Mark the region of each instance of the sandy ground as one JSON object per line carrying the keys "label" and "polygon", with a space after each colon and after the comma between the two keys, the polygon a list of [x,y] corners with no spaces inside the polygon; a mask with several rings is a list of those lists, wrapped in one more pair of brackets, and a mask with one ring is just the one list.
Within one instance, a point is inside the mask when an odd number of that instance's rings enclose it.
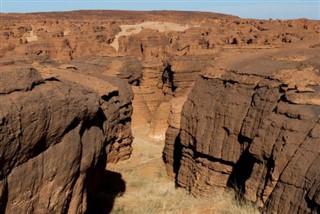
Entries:
{"label": "sandy ground", "polygon": [[128,36],[140,33],[143,29],[152,29],[160,31],[158,32],[171,31],[183,31],[191,27],[188,26],[175,23],[164,22],[143,22],[143,23],[132,25],[122,25],[120,26],[121,30],[115,37],[114,41],[110,44],[113,47],[118,51],[119,47],[118,39],[122,36]]}
{"label": "sandy ground", "polygon": [[156,141],[148,136],[149,126],[143,127],[133,127],[133,134],[135,138],[133,144],[133,152],[130,159],[116,164],[108,164],[107,169],[113,172],[120,174],[125,184],[125,190],[123,194],[119,194],[115,199],[111,213],[128,213],[132,214],[137,213],[177,213],[181,214],[208,213],[257,213],[256,209],[250,204],[240,204],[234,201],[234,194],[227,193],[219,194],[211,197],[203,198],[195,198],[189,195],[187,191],[181,188],[176,188],[173,180],[166,175],[165,166],[162,160],[163,141]]}
{"label": "sandy ground", "polygon": [[173,183],[172,179],[166,176],[165,165],[162,160],[162,153],[164,145],[164,141],[157,141],[149,137],[148,135],[150,127],[148,126],[139,126],[132,129],[134,138],[133,145],[132,143],[133,150],[132,154],[129,160],[119,162],[116,164],[110,164],[107,166],[108,170],[109,170],[121,173],[123,178],[127,183],[125,196],[137,190],[136,188],[132,188],[131,181],[135,176],[137,176],[142,179],[147,177],[152,181],[156,182],[158,180],[153,178],[158,175],[163,175],[163,179],[171,183]]}

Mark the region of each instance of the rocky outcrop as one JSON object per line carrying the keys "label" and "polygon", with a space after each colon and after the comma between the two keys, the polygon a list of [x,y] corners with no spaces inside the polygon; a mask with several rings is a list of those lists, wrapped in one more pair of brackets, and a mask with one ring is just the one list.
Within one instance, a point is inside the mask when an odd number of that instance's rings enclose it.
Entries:
{"label": "rocky outcrop", "polygon": [[177,184],[188,189],[193,195],[203,195],[215,192],[219,188],[231,187],[236,189],[243,197],[264,207],[267,213],[319,213],[319,191],[320,179],[317,168],[319,164],[319,129],[320,107],[319,102],[320,88],[320,65],[316,60],[319,56],[319,51],[308,47],[307,49],[291,50],[280,52],[270,51],[260,55],[256,53],[250,54],[226,54],[221,56],[214,69],[205,73],[198,78],[192,91],[184,105],[181,116],[181,126],[179,130],[168,128],[164,157],[170,175],[175,175]]}
{"label": "rocky outcrop", "polygon": [[104,174],[107,160],[113,162],[128,158],[131,152],[130,144],[132,140],[130,124],[132,92],[128,84],[118,79],[96,78],[40,65],[36,64],[32,67],[25,64],[12,64],[1,67],[0,88],[1,121],[0,126],[0,159],[1,163],[0,180],[0,213],[83,213],[88,210],[94,201]]}
{"label": "rocky outcrop", "polygon": [[180,162],[176,156],[179,156],[181,153],[180,135],[180,128],[181,114],[183,105],[187,99],[187,96],[179,98],[177,98],[172,100],[171,103],[169,115],[168,120],[168,127],[165,133],[165,143],[163,153],[163,157],[164,161],[166,164],[166,168],[167,174],[171,177],[175,178],[176,176],[177,171],[179,170],[179,166]]}
{"label": "rocky outcrop", "polygon": [[61,64],[58,68],[67,69],[74,72],[93,76],[94,75],[98,76],[100,75],[112,77],[117,77],[121,79],[127,80],[130,85],[135,86],[140,84],[142,76],[142,67],[141,63],[139,59],[133,56],[122,56],[124,57],[118,56],[114,57],[106,56],[88,56],[86,57],[82,57],[69,61],[68,64]]}
{"label": "rocky outcrop", "polygon": [[101,108],[109,124],[109,133],[105,133],[111,138],[107,140],[114,143],[107,145],[106,151],[108,155],[108,162],[112,162],[114,163],[120,160],[124,160],[129,158],[132,150],[131,145],[133,139],[131,131],[131,117],[133,109],[132,107],[133,93],[129,84],[125,83],[129,80],[127,79],[122,80],[117,78],[104,75],[99,73],[99,69],[94,72],[90,72],[86,69],[67,70],[61,69],[61,66],[57,67],[37,65],[37,67],[42,75],[46,78],[57,78],[67,80],[92,89],[100,95],[101,99]]}

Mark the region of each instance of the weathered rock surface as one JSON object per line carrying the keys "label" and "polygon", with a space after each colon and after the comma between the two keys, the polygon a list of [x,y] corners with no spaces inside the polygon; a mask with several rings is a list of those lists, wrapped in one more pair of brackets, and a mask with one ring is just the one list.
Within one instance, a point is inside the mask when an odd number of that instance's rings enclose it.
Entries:
{"label": "weathered rock surface", "polygon": [[319,142],[320,124],[320,107],[319,103],[320,85],[320,78],[319,49],[308,48],[302,49],[298,48],[280,52],[270,51],[260,54],[254,53],[240,54],[222,54],[220,60],[212,70],[205,73],[198,78],[192,91],[183,107],[180,129],[170,127],[167,131],[166,145],[164,152],[164,158],[170,175],[175,176],[177,184],[188,189],[193,195],[203,195],[217,191],[217,187],[223,188],[232,187],[238,190],[243,197],[264,207],[267,213],[318,213],[320,208],[319,195],[320,176],[317,167],[320,163],[320,146]]}
{"label": "weathered rock surface", "polygon": [[34,67],[24,64],[13,64],[1,67],[0,84],[0,103],[1,107],[0,138],[0,155],[1,159],[0,184],[0,213],[83,213],[88,210],[94,201],[105,170],[107,160],[114,162],[128,158],[132,152],[130,146],[132,139],[130,121],[132,110],[131,101],[133,96],[129,85],[122,80],[114,79],[95,78],[88,76],[43,66],[36,63]]}
{"label": "weathered rock surface", "polygon": [[150,126],[149,136],[155,139],[160,140],[165,140],[165,133],[168,127],[168,123],[167,121],[169,116],[170,110],[170,103],[168,102],[162,102],[157,109],[151,121]]}
{"label": "weathered rock surface", "polygon": [[179,163],[180,163],[175,156],[180,154],[181,152],[180,137],[179,135],[180,129],[181,114],[183,105],[187,99],[187,96],[174,99],[171,102],[170,110],[168,120],[168,127],[165,134],[165,143],[163,153],[163,157],[164,161],[166,164],[166,170],[168,175],[172,177],[175,177],[179,167]]}
{"label": "weathered rock surface", "polygon": [[117,78],[104,75],[99,73],[101,71],[90,72],[86,69],[68,70],[57,68],[49,66],[43,66],[39,65],[38,68],[41,74],[47,78],[53,78],[51,77],[62,79],[79,84],[92,89],[100,95],[101,99],[101,108],[108,122],[109,130],[106,136],[109,136],[108,141],[114,143],[107,145],[108,162],[116,162],[120,160],[124,160],[129,158],[132,150],[131,145],[133,139],[131,131],[131,117],[133,109],[132,107],[133,93],[130,85],[126,83],[129,79],[122,80]]}
{"label": "weathered rock surface", "polygon": [[[14,58],[20,55],[39,57],[46,57],[56,62],[62,63],[63,67],[86,73],[98,73],[109,76],[116,76],[127,80],[132,85],[137,86],[133,89],[137,98],[134,102],[133,125],[144,125],[151,122],[166,125],[156,117],[155,113],[159,111],[159,106],[170,101],[174,97],[183,97],[192,86],[198,74],[209,67],[220,51],[240,48],[244,51],[254,49],[262,50],[278,48],[309,39],[319,39],[319,22],[305,19],[293,20],[262,20],[242,19],[232,16],[211,13],[166,11],[157,12],[103,11],[74,11],[61,13],[7,14],[1,14],[1,19],[6,21],[0,26],[2,44],[0,50],[0,56],[4,56]],[[170,76],[166,75],[169,70]]]}
{"label": "weathered rock surface", "polygon": [[[145,125],[151,123],[150,136],[159,139],[166,137],[164,156],[168,173],[176,178],[178,184],[187,188],[196,196],[214,191],[213,186],[224,188],[230,186],[238,188],[244,197],[265,206],[267,212],[316,212],[319,207],[319,175],[315,172],[319,161],[319,107],[319,80],[317,60],[319,56],[319,21],[302,19],[294,20],[255,20],[210,13],[184,12],[73,11],[60,13],[1,14],[0,37],[1,42],[0,51],[1,78],[0,93],[3,117],[0,121],[1,134],[0,157],[1,168],[0,181],[0,212],[19,213],[23,210],[42,213],[53,208],[52,212],[82,213],[91,202],[98,182],[99,174],[105,166],[105,161],[114,162],[129,158],[131,151],[131,116],[133,125]],[[62,161],[52,154],[64,154],[73,148],[69,155],[62,156],[69,160]],[[17,180],[23,173],[30,172],[32,176],[25,181]],[[191,93],[181,113],[184,102],[192,89]],[[291,46],[288,51],[279,52]],[[29,107],[35,114],[29,114]]]}
{"label": "weathered rock surface", "polygon": [[58,67],[61,68],[71,69],[70,70],[76,73],[80,73],[90,75],[101,75],[113,77],[117,77],[121,79],[127,80],[129,84],[134,86],[139,85],[142,77],[142,67],[141,63],[139,59],[135,57],[125,56],[121,57],[121,56],[116,57],[96,56],[88,56],[86,57],[81,57],[73,60],[69,62],[71,64],[63,64]]}

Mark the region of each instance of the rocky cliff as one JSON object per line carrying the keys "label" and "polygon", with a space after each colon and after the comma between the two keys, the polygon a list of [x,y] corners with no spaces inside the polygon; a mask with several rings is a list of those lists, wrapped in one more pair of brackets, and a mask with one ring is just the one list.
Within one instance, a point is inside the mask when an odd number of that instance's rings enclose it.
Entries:
{"label": "rocky cliff", "polygon": [[[265,207],[267,212],[316,212],[319,207],[319,176],[316,171],[319,160],[319,107],[319,64],[318,66],[320,21],[303,19],[293,20],[255,20],[211,13],[162,11],[156,12],[102,11],[75,11],[71,12],[22,14],[0,14],[0,63],[1,67],[0,116],[0,213],[42,212],[80,213],[90,208],[104,171],[106,162],[115,162],[129,158],[132,150],[131,126],[150,124],[150,136],[156,139],[165,139],[164,157],[168,174],[174,177],[179,185],[187,188],[195,195],[202,195],[214,191],[213,187],[233,187],[244,197]],[[22,181],[23,174],[29,175]]]}
{"label": "rocky cliff", "polygon": [[132,140],[130,118],[132,111],[131,101],[133,97],[129,85],[123,81],[115,79],[96,78],[50,67],[44,65],[34,64],[34,66],[18,62],[12,63],[2,63],[10,65],[1,66],[0,85],[0,103],[1,107],[0,140],[1,173],[0,180],[0,213],[83,213],[88,210],[94,201],[105,171],[106,161],[115,161],[128,158],[131,153],[131,145]]}
{"label": "rocky cliff", "polygon": [[169,174],[176,177],[177,184],[188,189],[193,195],[204,195],[229,187],[235,188],[241,196],[262,206],[267,213],[318,213],[320,208],[319,197],[320,179],[318,169],[320,154],[319,136],[320,130],[320,80],[319,47],[311,46],[305,49],[297,48],[279,52],[271,51],[262,53],[222,54],[213,69],[207,71],[198,78],[193,89],[183,107],[180,125],[176,126],[171,125],[167,131],[166,146],[164,152],[164,157]]}
{"label": "rocky cliff", "polygon": [[[263,20],[241,19],[237,17],[220,14],[195,12],[160,11],[148,12],[111,11],[75,11],[60,13],[6,14],[1,14],[1,19],[5,21],[0,25],[0,33],[1,42],[0,57],[16,58],[19,54],[34,57],[44,57],[57,62],[91,73],[98,71],[127,79],[132,86],[136,98],[133,103],[134,109],[132,120],[133,125],[144,125],[151,122],[155,128],[151,129],[150,136],[160,139],[164,139],[168,115],[168,104],[172,99],[186,96],[192,87],[197,75],[212,63],[218,52],[238,48],[245,50],[256,49],[262,50],[278,48],[309,39],[317,39],[320,30],[319,22],[305,19],[293,20]],[[156,113],[162,112],[161,117]]]}

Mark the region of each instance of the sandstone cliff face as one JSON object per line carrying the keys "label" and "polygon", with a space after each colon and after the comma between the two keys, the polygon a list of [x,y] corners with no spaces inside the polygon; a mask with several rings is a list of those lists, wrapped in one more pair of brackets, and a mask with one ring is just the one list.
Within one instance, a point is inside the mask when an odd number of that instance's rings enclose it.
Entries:
{"label": "sandstone cliff face", "polygon": [[68,64],[61,64],[58,68],[64,68],[69,69],[74,72],[93,76],[93,75],[97,76],[101,75],[105,76],[114,77],[125,80],[132,86],[139,85],[142,77],[142,66],[140,61],[137,57],[131,56],[119,56],[115,57],[101,56],[89,56],[85,57],[80,57],[68,62]]}
{"label": "sandstone cliff face", "polygon": [[[319,87],[317,58],[319,54],[319,21],[302,19],[296,20],[252,20],[210,13],[174,12],[75,11],[63,13],[1,14],[0,37],[0,65],[6,76],[2,76],[1,97],[1,114],[4,119],[0,120],[0,164],[4,166],[0,175],[0,212],[19,213],[22,209],[32,212],[41,212],[46,209],[55,212],[83,212],[91,202],[98,182],[95,178],[100,177],[106,162],[115,162],[129,158],[131,151],[131,125],[144,125],[151,122],[150,136],[157,139],[165,138],[164,159],[167,165],[168,174],[176,178],[178,184],[187,188],[194,194],[199,195],[214,191],[212,187],[235,187],[246,198],[266,207],[268,212],[316,212],[319,206],[319,177],[315,169],[319,161],[319,128]],[[16,179],[33,168],[32,175],[26,182]],[[276,52],[292,44],[296,46],[288,52]],[[53,154],[68,154],[71,147],[70,155],[63,155],[64,161]],[[313,41],[307,49],[304,44]]]}
{"label": "sandstone cliff face", "polygon": [[179,133],[180,133],[181,122],[181,114],[183,105],[187,99],[187,96],[175,99],[171,102],[169,117],[168,120],[168,127],[165,133],[165,143],[163,151],[163,159],[166,164],[166,168],[167,174],[171,177],[175,177],[177,172],[178,172],[180,165],[180,161],[177,161],[178,158],[177,155],[180,156],[181,150],[181,146],[180,141],[181,141]]}
{"label": "sandstone cliff face", "polygon": [[[76,68],[75,72],[98,73],[109,76],[116,76],[127,80],[132,86],[135,94],[134,109],[132,120],[133,125],[144,125],[148,123],[152,123],[163,130],[168,126],[166,121],[167,113],[158,118],[156,114],[173,98],[184,97],[191,88],[198,74],[211,64],[218,52],[235,48],[263,50],[277,48],[309,39],[317,39],[320,28],[318,22],[304,19],[284,21],[280,20],[258,20],[244,19],[220,14],[191,12],[170,12],[166,11],[158,12],[84,11],[75,11],[63,13],[40,13],[20,15],[16,14],[1,14],[1,18],[6,21],[0,27],[2,44],[0,50],[0,56],[14,58],[18,55],[26,55],[30,57],[44,57],[63,64],[71,69]],[[157,133],[154,128],[149,135],[156,138],[164,138],[164,131]]]}
{"label": "sandstone cliff face", "polygon": [[100,79],[78,74],[48,67],[37,64],[33,66],[18,63],[1,67],[0,86],[0,103],[1,107],[0,140],[1,173],[0,180],[0,213],[83,213],[90,208],[95,199],[102,178],[104,174],[107,160],[112,162],[128,158],[131,153],[130,145],[132,140],[130,123],[132,92],[128,84],[120,80]]}
{"label": "sandstone cliff face", "polygon": [[[290,50],[280,53],[272,51],[261,56],[235,55],[230,60],[230,55],[216,63],[215,68],[199,77],[182,110],[180,130],[171,126],[167,132],[166,144],[164,152],[164,157],[169,174],[176,177],[177,184],[188,189],[193,195],[203,195],[217,191],[217,188],[234,187],[245,198],[265,207],[266,213],[318,213],[320,208],[319,197],[319,188],[320,182],[318,169],[320,153],[319,137],[320,119],[319,90],[320,80],[319,49],[308,48],[304,50]],[[226,69],[219,65],[227,65]]]}
{"label": "sandstone cliff face", "polygon": [[104,69],[104,66],[98,65],[94,71],[90,66],[87,69],[88,64],[83,63],[81,69],[72,66],[70,70],[61,69],[64,65],[56,67],[48,65],[43,65],[35,64],[43,76],[49,79],[52,78],[58,78],[73,82],[90,88],[97,92],[101,98],[101,108],[108,122],[108,132],[105,134],[109,137],[108,141],[113,143],[107,146],[106,150],[108,154],[108,162],[112,162],[115,163],[120,160],[124,160],[129,158],[132,150],[131,145],[133,139],[131,131],[131,117],[133,110],[132,104],[133,94],[131,87],[127,82],[131,80],[124,78],[123,80],[115,77],[111,74],[107,72],[107,75],[97,68]]}

